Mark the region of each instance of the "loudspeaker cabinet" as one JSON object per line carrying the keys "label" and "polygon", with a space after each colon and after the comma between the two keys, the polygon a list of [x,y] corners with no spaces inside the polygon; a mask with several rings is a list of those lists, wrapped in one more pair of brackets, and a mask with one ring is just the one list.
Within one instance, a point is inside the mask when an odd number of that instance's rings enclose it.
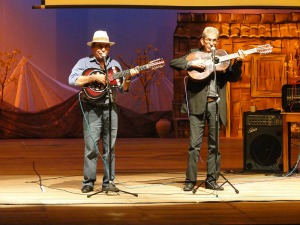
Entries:
{"label": "loudspeaker cabinet", "polygon": [[243,133],[244,141],[243,139],[244,151],[244,171],[265,172],[275,172],[283,170],[282,159],[282,117],[278,111],[258,111],[253,113],[251,112],[244,112],[243,117]]}

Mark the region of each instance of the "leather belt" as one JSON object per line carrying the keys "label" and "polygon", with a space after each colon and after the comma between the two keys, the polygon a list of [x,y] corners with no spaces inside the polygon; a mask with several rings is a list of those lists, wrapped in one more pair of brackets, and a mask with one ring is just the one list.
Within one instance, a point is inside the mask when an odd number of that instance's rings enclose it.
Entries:
{"label": "leather belt", "polygon": [[215,102],[217,99],[218,98],[208,97],[207,100],[208,103]]}
{"label": "leather belt", "polygon": [[[109,104],[102,103],[92,102],[86,102],[86,105],[90,105],[89,106],[98,108],[104,110],[108,110],[109,108]],[[113,105],[112,103],[112,107],[113,109]]]}

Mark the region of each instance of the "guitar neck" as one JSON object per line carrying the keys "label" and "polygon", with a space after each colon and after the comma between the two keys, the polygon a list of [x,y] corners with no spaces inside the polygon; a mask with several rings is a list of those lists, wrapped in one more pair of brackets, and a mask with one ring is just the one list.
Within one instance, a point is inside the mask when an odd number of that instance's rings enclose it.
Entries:
{"label": "guitar neck", "polygon": [[[113,73],[113,78],[116,79],[123,77],[130,74],[130,69],[122,71],[121,71],[114,74]],[[149,68],[148,64],[140,66],[136,66],[135,69],[139,71],[145,70]]]}
{"label": "guitar neck", "polygon": [[[230,54],[222,56],[219,57],[219,62],[222,62],[237,58],[239,57],[239,54],[237,53],[234,53]],[[252,48],[254,49],[244,50],[245,55],[246,54],[247,55],[252,54],[258,52],[257,49],[258,48]]]}

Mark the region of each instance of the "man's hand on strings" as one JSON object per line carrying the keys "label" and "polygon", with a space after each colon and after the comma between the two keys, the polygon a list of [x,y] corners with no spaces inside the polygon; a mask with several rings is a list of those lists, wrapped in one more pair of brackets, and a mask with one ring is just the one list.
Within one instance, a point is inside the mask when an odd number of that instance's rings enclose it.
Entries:
{"label": "man's hand on strings", "polygon": [[190,68],[194,68],[205,69],[206,66],[204,61],[201,59],[195,59],[197,60],[192,60],[188,62],[189,69]]}
{"label": "man's hand on strings", "polygon": [[98,73],[92,74],[94,75],[91,75],[94,81],[99,83],[106,84],[106,75],[102,73],[96,72]]}
{"label": "man's hand on strings", "polygon": [[[139,70],[135,68],[133,68],[129,70],[130,72],[130,74],[125,77],[125,83],[128,83],[128,85],[131,81],[131,77],[132,77],[138,74],[139,72]],[[126,87],[125,89],[127,90]]]}
{"label": "man's hand on strings", "polygon": [[238,52],[239,58],[238,56],[237,61],[241,61],[245,59],[247,55],[245,53],[243,50],[238,50]]}

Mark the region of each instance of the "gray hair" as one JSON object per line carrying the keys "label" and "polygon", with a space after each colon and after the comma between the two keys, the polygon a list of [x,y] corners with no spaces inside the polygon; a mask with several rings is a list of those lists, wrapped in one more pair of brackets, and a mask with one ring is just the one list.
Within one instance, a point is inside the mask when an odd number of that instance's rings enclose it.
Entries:
{"label": "gray hair", "polygon": [[213,27],[207,27],[203,30],[202,37],[203,38],[204,38],[208,36],[210,34],[216,34],[217,36],[218,37],[219,37],[219,33],[218,29],[217,29]]}

